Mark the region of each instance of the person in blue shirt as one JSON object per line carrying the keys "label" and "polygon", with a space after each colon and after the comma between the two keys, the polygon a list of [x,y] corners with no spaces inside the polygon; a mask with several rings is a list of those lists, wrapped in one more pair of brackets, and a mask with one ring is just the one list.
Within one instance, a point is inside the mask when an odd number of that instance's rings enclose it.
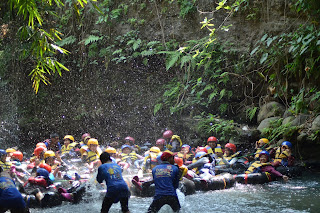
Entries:
{"label": "person in blue shirt", "polygon": [[155,186],[155,195],[153,201],[148,209],[148,213],[155,213],[159,211],[166,203],[171,207],[174,212],[179,211],[181,207],[179,201],[176,191],[179,185],[179,180],[180,176],[178,167],[174,165],[174,156],[175,154],[167,150],[162,153],[161,158],[162,164],[158,165],[152,169],[152,173]]}
{"label": "person in blue shirt", "polygon": [[44,142],[48,150],[51,150],[55,152],[60,151],[62,146],[61,145],[59,141],[59,135],[57,133],[54,133],[50,134],[50,139],[46,139]]}
{"label": "person in blue shirt", "polygon": [[3,170],[1,166],[0,169],[0,175],[1,173],[0,180],[0,213],[5,212],[9,210],[13,213],[24,213],[29,212],[29,211],[23,198],[19,191],[17,189],[14,182],[11,178],[7,177],[6,177],[1,174]]}
{"label": "person in blue shirt", "polygon": [[128,202],[130,197],[130,192],[128,186],[124,180],[122,176],[122,171],[121,167],[117,164],[112,162],[111,158],[109,153],[103,152],[100,156],[100,160],[102,164],[98,169],[96,180],[101,184],[105,180],[107,187],[107,192],[104,199],[102,204],[101,213],[105,213],[108,212],[113,203],[116,203],[120,201],[122,212],[126,213],[130,213],[128,206]]}

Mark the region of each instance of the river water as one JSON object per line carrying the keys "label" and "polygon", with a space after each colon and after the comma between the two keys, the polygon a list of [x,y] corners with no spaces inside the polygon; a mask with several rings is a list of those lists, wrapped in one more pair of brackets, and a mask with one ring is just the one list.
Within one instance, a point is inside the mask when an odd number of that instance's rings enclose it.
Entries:
{"label": "river water", "polygon": [[[235,187],[225,190],[221,190],[205,192],[198,192],[193,195],[185,196],[179,193],[179,197],[182,208],[181,213],[198,213],[213,212],[217,213],[234,212],[265,212],[292,212],[296,213],[305,212],[320,212],[320,173],[308,173],[301,177],[291,179],[286,183],[279,181],[261,185],[248,185],[236,184]],[[87,202],[82,202],[76,205],[68,204],[57,207],[45,209],[32,209],[31,212],[62,213],[100,212],[102,202],[102,198],[93,197],[93,201]],[[153,198],[141,198],[132,196],[129,201],[129,208],[132,213],[137,213],[146,212]],[[114,213],[121,212],[119,203],[112,206],[109,212]],[[169,206],[164,206],[160,211],[160,213],[172,212]]]}

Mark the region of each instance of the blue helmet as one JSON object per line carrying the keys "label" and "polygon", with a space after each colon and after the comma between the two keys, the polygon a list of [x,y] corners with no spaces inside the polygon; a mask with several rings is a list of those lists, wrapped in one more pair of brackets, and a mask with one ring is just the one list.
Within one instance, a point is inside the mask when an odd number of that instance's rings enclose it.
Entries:
{"label": "blue helmet", "polygon": [[185,144],[180,147],[183,148],[188,147],[190,151],[191,149],[191,147],[187,144]]}
{"label": "blue helmet", "polygon": [[131,149],[133,148],[129,145],[122,145],[121,150],[124,150],[122,149],[127,148]]}
{"label": "blue helmet", "polygon": [[5,150],[1,149],[0,150],[0,157],[7,154],[7,152]]}
{"label": "blue helmet", "polygon": [[282,142],[281,146],[286,146],[290,148],[291,149],[292,149],[292,145],[291,142],[287,141],[283,141],[285,142]]}
{"label": "blue helmet", "polygon": [[270,155],[268,151],[263,150],[263,152],[262,150],[259,154],[259,158],[261,155],[266,155],[269,160],[270,156]]}
{"label": "blue helmet", "polygon": [[195,158],[200,158],[207,154],[206,152],[200,151],[201,152],[197,152],[195,156]]}
{"label": "blue helmet", "polygon": [[37,176],[42,176],[47,179],[49,178],[49,174],[50,174],[46,169],[42,168],[38,168],[36,174],[37,172]]}

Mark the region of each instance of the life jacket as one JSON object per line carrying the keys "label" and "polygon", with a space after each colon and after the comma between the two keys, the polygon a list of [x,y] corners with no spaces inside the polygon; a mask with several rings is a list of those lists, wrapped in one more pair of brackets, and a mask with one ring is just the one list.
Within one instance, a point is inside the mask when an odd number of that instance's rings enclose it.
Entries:
{"label": "life jacket", "polygon": [[146,170],[147,161],[150,160],[150,169],[152,170],[155,166],[159,164],[157,158],[159,154],[159,153],[150,152],[148,156],[145,157],[143,165],[143,170]]}
{"label": "life jacket", "polygon": [[182,145],[182,141],[180,137],[181,136],[175,135],[173,135],[170,140],[170,141],[166,146],[168,150],[172,150],[173,146],[172,147],[172,142],[175,141],[175,140],[179,142],[179,146],[181,147]]}
{"label": "life jacket", "polygon": [[98,151],[94,152],[90,150],[89,149],[86,153],[88,154],[86,155],[82,155],[85,156],[85,159],[84,159],[86,163],[90,163],[96,160],[100,157],[100,153]]}
{"label": "life jacket", "polygon": [[82,145],[79,151],[81,153],[81,157],[86,151],[87,153],[89,151],[89,147],[87,145],[83,145],[83,147]]}
{"label": "life jacket", "polygon": [[71,143],[66,147],[64,144],[61,148],[61,154],[64,154],[71,151],[71,150],[75,148],[76,144],[77,145],[79,144],[77,142],[73,142]]}
{"label": "life jacket", "polygon": [[[208,145],[205,146],[205,147],[207,150],[208,154],[214,154],[215,153],[212,148]],[[221,145],[220,144],[216,144],[216,147],[221,147]]]}
{"label": "life jacket", "polygon": [[288,157],[290,157],[290,154],[286,151],[281,152],[281,148],[279,147],[276,151],[274,162],[279,162],[284,166],[288,166]]}
{"label": "life jacket", "polygon": [[[226,154],[223,155],[225,160],[227,160],[229,162],[234,158],[238,156],[241,152],[239,151],[230,156],[226,156]],[[218,165],[225,165],[225,164],[222,159],[223,158],[217,158],[222,160],[220,160]]]}
{"label": "life jacket", "polygon": [[[178,152],[177,155],[178,157],[184,159],[184,154],[180,152]],[[190,159],[192,156],[192,154],[188,154],[190,153],[186,154],[185,160],[186,159]]]}
{"label": "life jacket", "polygon": [[130,160],[133,162],[137,160],[138,159],[137,155],[135,151],[130,152],[129,154],[121,153],[121,158],[122,156],[121,160],[125,162],[130,162]]}
{"label": "life jacket", "polygon": [[12,163],[10,162],[4,162],[0,161],[0,166],[2,167],[3,171],[7,171],[10,170],[10,169],[12,165]]}
{"label": "life jacket", "polygon": [[264,163],[259,162],[261,161],[256,161],[252,163],[245,173],[246,174],[254,173],[258,173],[260,172],[262,167],[267,166],[272,164],[270,162]]}

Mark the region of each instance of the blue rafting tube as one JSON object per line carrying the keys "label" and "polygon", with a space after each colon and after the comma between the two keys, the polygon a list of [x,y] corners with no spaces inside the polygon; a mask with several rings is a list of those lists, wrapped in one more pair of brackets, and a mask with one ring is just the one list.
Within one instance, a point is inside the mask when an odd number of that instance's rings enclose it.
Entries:
{"label": "blue rafting tube", "polygon": [[270,182],[274,180],[274,179],[269,173],[265,172],[266,173],[258,173],[244,174],[240,174],[234,175],[235,181],[239,183],[246,184],[262,184]]}

